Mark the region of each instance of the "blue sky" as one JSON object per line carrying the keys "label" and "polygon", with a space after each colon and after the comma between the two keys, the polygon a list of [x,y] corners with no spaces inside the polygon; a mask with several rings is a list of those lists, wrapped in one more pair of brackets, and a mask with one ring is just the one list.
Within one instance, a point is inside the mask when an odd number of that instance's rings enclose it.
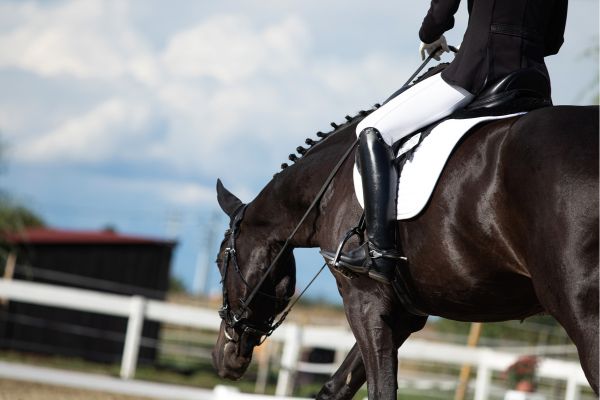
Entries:
{"label": "blue sky", "polygon": [[[251,201],[296,146],[319,130],[329,129],[329,124],[384,99],[399,87],[419,64],[417,32],[428,5],[428,1],[289,1],[285,0],[187,1],[131,0],[5,1],[0,1],[0,125],[0,136],[7,146],[6,167],[0,178],[0,187],[43,216],[52,226],[79,229],[97,229],[110,224],[122,232],[176,238],[180,241],[171,270],[191,287],[196,266],[214,258],[217,245],[227,222],[216,204],[214,185],[218,176],[243,200]],[[570,0],[565,44],[559,55],[548,59],[556,104],[586,104],[590,98],[588,90],[598,72],[598,59],[582,56],[586,48],[598,45],[598,0]],[[299,284],[305,283],[322,262],[313,249],[297,252]],[[333,279],[326,273],[310,292],[312,296],[337,300]],[[457,14],[457,25],[447,36],[450,44],[459,45],[466,23],[466,1]],[[213,246],[207,250],[207,232],[212,225],[217,231]],[[218,289],[216,271],[211,263],[210,289]]]}

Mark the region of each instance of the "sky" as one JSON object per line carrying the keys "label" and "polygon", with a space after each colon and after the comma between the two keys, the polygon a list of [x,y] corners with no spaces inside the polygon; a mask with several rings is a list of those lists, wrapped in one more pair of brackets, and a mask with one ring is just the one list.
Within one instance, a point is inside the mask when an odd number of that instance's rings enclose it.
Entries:
{"label": "sky", "polygon": [[[175,1],[145,0],[77,0],[15,1],[0,0],[0,138],[5,148],[0,188],[42,216],[50,226],[73,229],[101,229],[109,225],[124,233],[177,239],[179,243],[173,259],[172,273],[193,289],[196,269],[210,264],[208,290],[219,291],[218,274],[213,262],[227,219],[217,206],[214,186],[217,178],[246,203],[252,200],[296,147],[320,130],[329,130],[329,121],[342,122],[344,117],[383,100],[403,83],[420,64],[417,33],[428,6],[428,1],[288,0]],[[564,47],[558,55],[547,59],[555,104],[589,104],[597,84],[598,56],[586,56],[586,49],[598,47],[598,0],[570,0]],[[299,286],[303,286],[323,262],[315,250],[296,250]],[[307,295],[335,302],[339,300],[332,276],[324,273]],[[449,44],[459,45],[466,26],[466,1],[459,10],[455,28],[446,35]]]}

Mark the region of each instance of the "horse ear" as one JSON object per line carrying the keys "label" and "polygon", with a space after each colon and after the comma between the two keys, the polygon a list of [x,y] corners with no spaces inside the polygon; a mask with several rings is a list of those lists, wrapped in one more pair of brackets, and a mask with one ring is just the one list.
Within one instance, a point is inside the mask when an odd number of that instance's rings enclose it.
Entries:
{"label": "horse ear", "polygon": [[217,199],[219,204],[221,208],[229,217],[233,217],[235,211],[239,209],[239,207],[243,205],[242,201],[226,189],[219,178],[218,178],[216,187],[217,193]]}

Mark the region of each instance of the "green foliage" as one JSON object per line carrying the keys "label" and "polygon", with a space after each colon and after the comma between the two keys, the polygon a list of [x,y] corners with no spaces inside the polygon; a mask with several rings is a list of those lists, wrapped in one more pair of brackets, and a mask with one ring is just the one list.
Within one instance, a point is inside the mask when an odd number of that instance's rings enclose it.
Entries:
{"label": "green foliage", "polygon": [[42,218],[32,211],[21,205],[16,203],[8,198],[5,194],[4,196],[0,195],[0,234],[8,232],[14,232],[22,230],[26,228],[35,227],[43,227],[45,224]]}
{"label": "green foliage", "polygon": [[510,321],[494,323],[487,323],[483,325],[483,330],[482,335],[488,338],[499,339],[509,338],[513,341],[526,343],[530,345],[562,345],[570,342],[569,338],[564,330],[553,317],[547,316],[537,316],[529,318],[524,321]]}
{"label": "green foliage", "polygon": [[[13,232],[22,230],[25,228],[46,226],[42,218],[24,206],[16,202],[6,193],[0,188],[0,235],[9,232]],[[6,147],[6,143],[1,136],[0,139],[0,173],[4,165]]]}
{"label": "green foliage", "polygon": [[[490,323],[484,323],[482,327],[480,343],[488,345],[499,344],[509,345],[512,342],[523,344],[557,345],[571,342],[564,330],[555,319],[547,315],[540,315],[531,317],[523,321],[509,321]],[[470,327],[470,323],[454,321],[445,319],[438,319],[432,325],[436,331],[443,334],[449,334],[464,337],[469,334]]]}
{"label": "green foliage", "polygon": [[169,277],[169,292],[174,293],[186,293],[187,289],[182,279],[174,276]]}

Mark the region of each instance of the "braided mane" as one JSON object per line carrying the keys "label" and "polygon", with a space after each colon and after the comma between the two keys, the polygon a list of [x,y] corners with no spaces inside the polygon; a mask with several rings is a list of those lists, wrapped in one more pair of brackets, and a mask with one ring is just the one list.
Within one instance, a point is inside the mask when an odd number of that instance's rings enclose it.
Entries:
{"label": "braided mane", "polygon": [[[334,130],[325,133],[319,130],[315,135],[319,138],[316,140],[309,138],[305,138],[305,143],[309,147],[297,146],[296,151],[299,155],[292,153],[287,158],[294,163],[301,159],[306,154],[315,146],[321,143],[323,140],[344,128],[349,124],[353,123],[357,119],[362,119],[380,107],[381,107],[381,104],[377,103],[370,110],[360,110],[355,116],[345,115],[345,121],[341,125],[334,122],[329,123]],[[427,78],[444,70],[450,63],[441,63],[436,66],[430,68],[424,73],[417,77],[412,84],[418,83]],[[282,163],[281,166],[282,170],[288,167],[289,163]]]}
{"label": "braided mane", "polygon": [[[315,135],[319,138],[316,141],[310,138],[306,138],[305,143],[308,147],[299,146],[295,149],[299,156],[293,153],[289,155],[288,159],[294,163],[301,159],[305,155],[315,146],[319,144],[330,136],[333,135],[358,119],[362,119],[382,105],[376,103],[371,110],[360,110],[355,116],[345,115],[345,121],[341,125],[334,122],[329,123],[334,130],[327,132],[318,131]],[[286,163],[281,164],[281,169],[286,169],[289,165]]]}

